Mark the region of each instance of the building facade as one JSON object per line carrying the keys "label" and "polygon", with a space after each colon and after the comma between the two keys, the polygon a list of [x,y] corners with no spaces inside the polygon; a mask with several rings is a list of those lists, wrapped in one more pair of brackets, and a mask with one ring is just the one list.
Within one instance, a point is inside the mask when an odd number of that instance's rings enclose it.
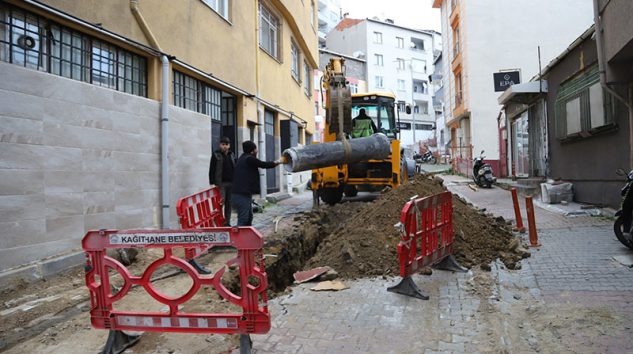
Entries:
{"label": "building facade", "polygon": [[[178,198],[208,187],[207,173],[211,153],[221,135],[229,136],[236,152],[240,153],[242,141],[250,139],[259,143],[261,159],[273,160],[280,157],[283,121],[293,121],[298,143],[304,143],[314,133],[313,94],[313,71],[317,66],[317,23],[315,3],[283,0],[239,1],[232,0],[126,1],[0,1],[0,117],[3,129],[0,145],[2,184],[0,196],[0,225],[4,226],[0,239],[0,271],[81,247],[79,241],[88,229],[107,228],[176,227],[175,203]],[[286,190],[286,177],[279,168],[263,174],[264,192]]]}
{"label": "building facade", "polygon": [[341,4],[340,0],[318,0],[318,33],[319,47],[322,48],[326,46],[326,38],[328,33],[337,25],[341,18]]}
{"label": "building facade", "polygon": [[540,47],[540,61],[545,64],[555,57],[592,23],[592,7],[590,1],[563,0],[559,1],[537,0],[502,1],[486,0],[434,0],[433,7],[441,9],[445,84],[444,88],[446,125],[450,132],[454,167],[463,173],[470,173],[473,155],[478,155],[482,149],[497,174],[507,175],[511,165],[502,170],[500,162],[506,158],[501,156],[499,116],[501,107],[497,101],[500,92],[495,92],[493,74],[514,71],[519,71],[519,80],[526,81],[538,72]]}
{"label": "building facade", "polygon": [[[434,49],[440,38],[437,32],[416,30],[396,25],[390,19],[385,22],[372,19],[357,19],[345,18],[327,35],[327,49],[354,57],[366,59],[366,72],[368,91],[387,91],[395,94],[399,112],[401,141],[403,146],[412,148],[434,136],[435,118],[432,102],[433,94],[428,77],[433,73]],[[413,113],[406,115],[405,106],[410,105]]]}

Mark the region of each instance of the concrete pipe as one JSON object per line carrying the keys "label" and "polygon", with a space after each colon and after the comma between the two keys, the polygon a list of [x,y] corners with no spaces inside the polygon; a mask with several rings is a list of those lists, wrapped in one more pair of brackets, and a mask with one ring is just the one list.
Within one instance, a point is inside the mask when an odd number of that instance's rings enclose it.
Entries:
{"label": "concrete pipe", "polygon": [[308,145],[301,147],[295,147],[284,150],[283,154],[287,161],[284,166],[287,172],[297,172],[337,165],[342,164],[346,164],[376,159],[387,159],[391,153],[391,147],[390,140],[383,134],[375,134],[369,137],[351,139],[344,142],[340,141],[325,143]]}

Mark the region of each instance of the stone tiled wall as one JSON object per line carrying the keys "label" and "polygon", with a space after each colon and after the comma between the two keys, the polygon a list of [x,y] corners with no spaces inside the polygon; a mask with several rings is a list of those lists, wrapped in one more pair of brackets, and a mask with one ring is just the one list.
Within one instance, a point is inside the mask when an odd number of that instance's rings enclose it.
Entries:
{"label": "stone tiled wall", "polygon": [[[81,247],[80,240],[88,229],[160,227],[160,137],[159,102],[0,62],[0,271]],[[177,227],[175,208],[177,198],[206,187],[210,148],[210,123],[206,116],[171,106],[169,137],[171,227]]]}

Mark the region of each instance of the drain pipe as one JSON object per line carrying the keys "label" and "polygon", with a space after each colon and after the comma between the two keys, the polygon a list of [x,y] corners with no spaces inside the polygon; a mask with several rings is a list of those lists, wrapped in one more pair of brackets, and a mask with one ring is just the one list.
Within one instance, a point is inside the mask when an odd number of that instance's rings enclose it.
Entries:
{"label": "drain pipe", "polygon": [[[628,101],[628,100],[620,95],[607,84],[606,77],[604,50],[602,34],[603,36],[599,0],[593,0],[594,12],[594,24],[596,39],[598,62],[599,73],[601,86],[608,92],[627,107],[629,118],[629,151],[630,165],[633,165],[633,106]],[[632,89],[628,88],[628,95],[631,96],[630,90]]]}
{"label": "drain pipe", "polygon": [[[170,189],[169,166],[168,150],[169,144],[169,72],[170,65],[168,56],[163,53],[160,57],[161,65],[161,93],[160,116],[161,128],[160,133],[161,145],[160,150],[161,170],[160,174],[161,186],[161,228],[165,229],[170,227]],[[162,51],[155,37],[141,13],[139,7],[139,0],[130,0],[130,9],[145,36],[148,40],[151,46],[161,52]]]}
{"label": "drain pipe", "polygon": [[139,7],[139,0],[130,0],[130,7],[131,11],[145,36],[146,36],[151,46],[156,49],[162,52],[162,51],[155,37],[151,31],[147,23],[140,12]]}
{"label": "drain pipe", "polygon": [[169,166],[168,150],[169,140],[169,61],[166,55],[161,56],[162,69],[161,82],[162,80],[161,114],[161,147],[160,151],[161,165],[161,191],[162,219],[161,228],[168,229],[170,226],[169,220],[170,216],[170,189]]}
{"label": "drain pipe", "polygon": [[[259,1],[255,0],[255,39],[255,46],[256,54],[255,52],[256,66],[256,89],[257,113],[259,125],[258,130],[258,144],[259,158],[265,162],[267,159],[266,153],[265,128],[265,114],[264,109],[261,103],[260,80],[260,56],[259,41],[256,39],[259,38]],[[265,201],[267,194],[267,175],[266,170],[259,168],[260,184],[260,198]]]}

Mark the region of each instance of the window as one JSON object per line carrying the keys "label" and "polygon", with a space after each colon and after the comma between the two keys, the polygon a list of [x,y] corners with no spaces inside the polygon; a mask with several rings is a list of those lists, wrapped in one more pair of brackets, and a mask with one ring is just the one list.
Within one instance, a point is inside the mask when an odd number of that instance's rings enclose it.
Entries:
{"label": "window", "polygon": [[418,114],[420,113],[420,109],[418,105],[415,105],[413,108],[413,113]]}
{"label": "window", "polygon": [[175,106],[183,108],[208,115],[212,120],[221,121],[222,117],[221,110],[222,92],[207,85],[203,82],[192,77],[173,70],[173,100]]}
{"label": "window", "polygon": [[305,94],[309,97],[313,96],[312,95],[311,86],[311,71],[310,67],[307,62],[304,61],[304,86]]}
{"label": "window", "polygon": [[415,127],[415,129],[418,130],[433,130],[433,124],[417,124],[416,122]]}
{"label": "window", "polygon": [[412,59],[412,69],[414,72],[421,73],[426,73],[427,69],[425,60],[416,59]]}
{"label": "window", "polygon": [[53,22],[21,10],[0,5],[0,60],[32,69],[43,71],[68,78],[93,84],[140,96],[147,97],[147,64],[145,58],[84,34],[59,25]]}
{"label": "window", "polygon": [[260,3],[259,10],[260,8],[260,33],[259,44],[261,48],[276,59],[279,59],[278,41],[279,35],[279,19],[271,13],[265,6]]}
{"label": "window", "polygon": [[454,28],[453,29],[453,58],[459,54],[460,50],[460,30],[458,26]]}
{"label": "window", "polygon": [[383,77],[381,76],[375,76],[375,87],[380,88],[384,87],[383,86]]}
{"label": "window", "polygon": [[300,81],[300,65],[299,50],[297,46],[293,40],[291,40],[291,74],[294,79],[298,82]]}
{"label": "window", "polygon": [[397,107],[399,112],[405,112],[406,110],[406,105],[405,101],[397,101]]}
{"label": "window", "polygon": [[397,125],[400,130],[411,130],[412,126],[412,124],[407,122],[399,122]]}
{"label": "window", "polygon": [[201,1],[210,7],[221,16],[226,19],[228,20],[229,10],[228,12],[229,6],[229,0],[203,0]]}
{"label": "window", "polygon": [[407,90],[405,88],[405,80],[399,79],[397,81],[397,86],[398,90],[403,91]]}
{"label": "window", "polygon": [[411,49],[417,51],[424,51],[425,47],[424,40],[417,38],[411,37]]}
{"label": "window", "polygon": [[422,114],[428,114],[428,110],[429,106],[428,101],[423,101],[419,102],[420,109]]}
{"label": "window", "polygon": [[459,106],[462,104],[463,98],[463,91],[462,84],[461,71],[457,73],[455,73],[455,106]]}
{"label": "window", "polygon": [[397,69],[400,70],[405,70],[405,60],[401,58],[397,58]]}
{"label": "window", "polygon": [[404,48],[404,38],[400,37],[396,37],[397,44],[397,48]]}
{"label": "window", "polygon": [[615,99],[609,94],[603,91],[599,81],[597,64],[581,74],[569,80],[560,86],[555,104],[556,136],[560,139],[580,137],[587,137],[615,127],[614,120],[617,108]]}
{"label": "window", "polygon": [[383,55],[379,54],[375,54],[375,65],[378,66],[383,66],[384,64],[383,59]]}
{"label": "window", "polygon": [[382,38],[382,33],[380,32],[374,32],[374,43],[378,44],[382,44],[383,43]]}
{"label": "window", "polygon": [[358,93],[358,84],[354,83],[350,83],[349,85],[350,89],[350,92],[353,94]]}

